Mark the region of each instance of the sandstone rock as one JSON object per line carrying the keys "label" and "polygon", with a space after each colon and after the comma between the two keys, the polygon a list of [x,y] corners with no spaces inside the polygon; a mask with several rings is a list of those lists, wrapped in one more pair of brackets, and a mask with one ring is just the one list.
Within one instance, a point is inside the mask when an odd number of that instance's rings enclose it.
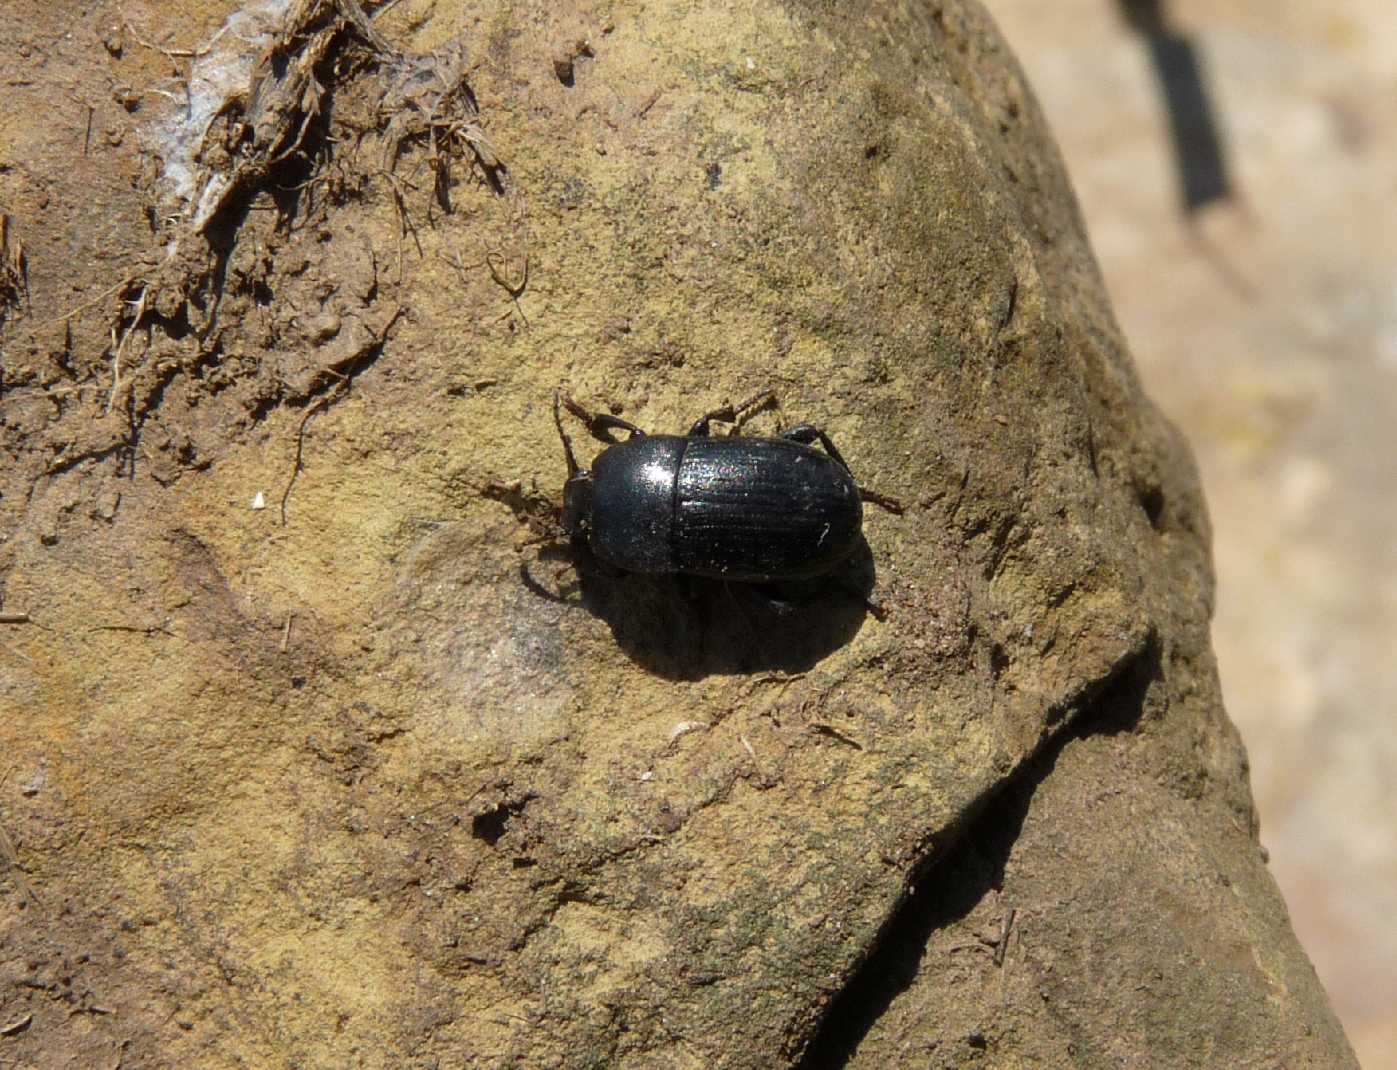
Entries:
{"label": "sandstone rock", "polygon": [[[215,124],[224,178],[115,315],[125,385],[113,385],[102,325],[79,318],[74,402],[34,436],[11,436],[4,591],[38,626],[8,633],[6,747],[49,770],[45,792],[3,803],[34,898],[10,918],[4,1000],[19,1059],[121,1055],[126,1065],[773,1066],[857,1056],[883,1066],[991,1052],[1012,1062],[1262,1063],[1268,1058],[1347,1066],[1347,1050],[1258,857],[1243,752],[1219,705],[1206,634],[1211,598],[1206,519],[1186,449],[1141,394],[1033,97],[979,7],[878,5],[857,15],[804,4],[620,7],[604,17],[574,5],[438,3],[427,20],[397,9],[361,32],[333,5],[301,0],[282,73],[259,91],[254,139]],[[646,427],[675,431],[710,406],[774,386],[785,418],[822,424],[864,482],[910,503],[905,516],[869,515],[866,552],[797,614],[779,616],[745,591],[581,570],[545,598],[557,553],[529,543],[529,523],[563,475],[548,399],[559,384]],[[275,326],[291,310],[314,313],[343,288],[362,305],[363,343],[325,374],[295,381]],[[9,380],[42,393],[64,344],[51,324],[61,274],[35,240],[35,315]],[[446,129],[379,113],[389,98],[408,113],[426,54],[471,83]],[[100,406],[127,417],[107,444],[40,466]],[[115,470],[128,476],[110,521],[41,504],[78,499]],[[925,943],[925,970],[896,994],[876,974],[898,940]],[[312,140],[296,200],[275,158],[299,128]],[[947,946],[1012,908],[1017,919],[989,952]],[[247,510],[247,487],[284,486],[283,509]],[[140,445],[159,428],[169,446],[153,466]],[[887,612],[866,615],[860,583]]]}

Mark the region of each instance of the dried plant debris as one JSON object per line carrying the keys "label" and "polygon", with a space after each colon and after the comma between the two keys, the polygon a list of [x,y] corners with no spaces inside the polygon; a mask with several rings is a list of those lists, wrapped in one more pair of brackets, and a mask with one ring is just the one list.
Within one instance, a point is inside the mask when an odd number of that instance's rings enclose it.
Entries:
{"label": "dried plant debris", "polygon": [[[108,305],[94,374],[104,379],[91,417],[102,421],[103,441],[54,450],[53,465],[63,470],[95,458],[153,453],[141,433],[149,414],[178,394],[222,393],[234,421],[256,420],[283,404],[306,407],[365,364],[362,353],[379,353],[384,322],[395,322],[402,313],[380,310],[379,264],[372,247],[318,245],[301,259],[314,258],[312,269],[287,267],[304,245],[297,233],[382,182],[404,234],[415,232],[405,191],[415,189],[413,174],[395,175],[408,156],[433,175],[428,201],[448,211],[453,164],[474,168],[484,187],[502,193],[504,169],[482,130],[479,108],[468,84],[468,48],[456,42],[430,54],[408,54],[389,42],[372,21],[392,0],[248,0],[204,49],[188,50],[189,68],[179,87],[180,115],[146,131],[146,148],[160,160],[156,242],[119,283],[53,321],[69,322],[96,305]],[[0,317],[26,293],[23,248],[7,239],[0,247]],[[224,352],[224,310],[233,322],[255,307],[264,326],[252,350],[242,335],[237,359]],[[175,459],[156,478],[175,479],[181,470],[203,465],[216,441],[163,449]],[[317,274],[336,280],[326,293]]]}
{"label": "dried plant debris", "polygon": [[502,194],[505,170],[479,124],[479,109],[466,81],[467,53],[464,43],[458,41],[430,54],[413,56],[399,55],[389,66],[389,84],[380,103],[380,118],[387,122],[384,131],[384,171],[392,172],[405,143],[425,140],[431,149],[437,199],[446,209],[450,159],[463,148],[469,151],[494,190]]}
{"label": "dried plant debris", "polygon": [[204,233],[231,203],[260,184],[277,163],[290,157],[303,146],[307,130],[319,115],[326,91],[315,74],[345,26],[334,17],[322,18],[335,7],[320,0],[303,0],[293,9],[286,28],[257,60],[245,99],[229,95],[222,106],[229,125],[223,130],[214,122],[207,133],[221,133],[225,136],[211,144],[207,134],[198,158],[205,172],[195,183],[200,192],[189,225],[194,233]]}
{"label": "dried plant debris", "polygon": [[502,169],[479,124],[479,111],[466,83],[466,47],[459,43],[427,55],[409,55],[396,50],[374,27],[369,14],[356,0],[298,0],[286,15],[284,26],[270,41],[255,64],[246,94],[228,93],[213,118],[226,118],[226,125],[211,121],[198,152],[197,196],[189,225],[192,232],[203,233],[228,207],[263,183],[276,165],[302,152],[309,153],[307,134],[321,117],[330,79],[327,59],[351,39],[367,54],[361,59],[386,81],[379,108],[385,144],[385,171],[391,171],[405,141],[420,139],[430,143],[434,168],[440,177],[453,154],[468,150],[497,191]]}
{"label": "dried plant debris", "polygon": [[[295,164],[308,173],[296,173],[300,186],[334,185],[331,142],[322,125],[326,101],[336,86],[359,74],[369,74],[382,84],[372,129],[355,129],[354,147],[364,140],[382,140],[383,176],[388,177],[400,212],[406,211],[392,173],[406,145],[419,141],[429,148],[436,200],[446,208],[452,159],[470,158],[493,189],[502,193],[504,169],[481,128],[478,107],[466,81],[467,49],[461,42],[430,54],[410,55],[392,46],[372,24],[373,5],[362,5],[356,0],[292,0],[276,33],[254,38],[263,46],[242,88],[218,74],[227,64],[198,72],[203,95],[190,111],[190,121],[203,124],[192,151],[166,165],[168,182],[187,205],[166,261],[175,262],[186,237],[199,236],[206,245],[213,229],[226,219],[236,225],[236,210],[269,186],[281,166]],[[216,99],[208,99],[208,87],[215,87]],[[188,265],[175,269],[188,276]]]}
{"label": "dried plant debris", "polygon": [[23,244],[17,238],[11,241],[9,216],[0,212],[0,327],[4,323],[9,310],[28,300],[27,262]]}

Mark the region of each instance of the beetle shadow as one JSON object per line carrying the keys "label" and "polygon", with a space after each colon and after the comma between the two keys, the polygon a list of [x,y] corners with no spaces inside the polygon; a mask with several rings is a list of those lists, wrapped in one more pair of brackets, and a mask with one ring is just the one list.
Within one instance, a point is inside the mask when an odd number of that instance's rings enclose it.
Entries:
{"label": "beetle shadow", "polygon": [[[612,572],[595,560],[585,546],[569,547],[566,557],[575,568],[581,606],[608,625],[618,646],[643,669],[669,679],[695,681],[711,675],[771,672],[803,673],[856,636],[866,615],[878,612],[869,598],[877,580],[872,552],[862,535],[851,556],[833,571],[816,579],[755,584],[682,576]],[[556,600],[564,600],[533,582],[526,572],[525,581],[538,593]]]}
{"label": "beetle shadow", "polygon": [[1213,96],[1206,85],[1204,65],[1195,39],[1175,29],[1169,17],[1168,0],[1116,0],[1127,23],[1144,38],[1155,70],[1168,119],[1182,211],[1189,218],[1210,204],[1234,198],[1234,190]]}

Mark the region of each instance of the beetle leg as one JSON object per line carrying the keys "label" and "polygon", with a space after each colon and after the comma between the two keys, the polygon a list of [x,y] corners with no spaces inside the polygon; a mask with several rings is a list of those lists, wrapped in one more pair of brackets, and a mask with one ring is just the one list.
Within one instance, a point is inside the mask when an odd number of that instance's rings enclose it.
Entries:
{"label": "beetle leg", "polygon": [[[803,424],[780,432],[779,437],[807,445],[819,440],[826,453],[847,470],[849,466],[825,432],[809,424]],[[901,516],[903,507],[899,500],[860,486],[859,493],[862,500],[877,505],[887,511]]]}
{"label": "beetle leg", "polygon": [[710,423],[714,420],[739,426],[756,411],[775,400],[775,391],[768,387],[737,405],[729,404],[706,413],[693,424],[688,433],[692,437],[708,437],[710,433]]}
{"label": "beetle leg", "polygon": [[590,434],[600,441],[615,445],[617,440],[607,433],[612,430],[622,430],[633,436],[645,436],[644,430],[625,420],[605,413],[592,413],[569,396],[560,396],[561,403],[571,413],[584,422]]}
{"label": "beetle leg", "polygon": [[553,413],[555,424],[565,451],[569,479],[575,475],[579,470],[570,439],[564,430],[561,418],[561,405],[562,401],[560,392],[555,389],[553,403]]}
{"label": "beetle leg", "polygon": [[801,424],[780,432],[778,437],[807,445],[819,441],[826,453],[848,471],[849,466],[825,432],[811,424]]}
{"label": "beetle leg", "polygon": [[[771,613],[778,616],[787,616],[807,610],[825,601],[828,595],[827,590],[787,586],[783,588],[778,584],[753,584],[753,592],[760,598]],[[847,576],[834,580],[833,589],[847,596],[877,620],[881,622],[887,620],[888,612],[884,606],[871,600],[858,586],[848,581]]]}
{"label": "beetle leg", "polygon": [[888,512],[898,515],[902,515],[904,507],[899,499],[884,495],[863,487],[859,487],[859,493],[862,500],[876,505]]}
{"label": "beetle leg", "polygon": [[603,441],[614,443],[615,440],[605,433],[608,429],[623,430],[632,436],[643,436],[647,433],[637,426],[623,419],[607,414],[596,414],[593,418],[589,429],[594,436]]}
{"label": "beetle leg", "polygon": [[[562,605],[574,605],[575,603],[565,596],[551,590],[535,579],[529,568],[528,562],[521,562],[519,566],[519,575],[522,583],[530,592],[551,602]],[[554,575],[554,582],[556,586],[561,572]]]}

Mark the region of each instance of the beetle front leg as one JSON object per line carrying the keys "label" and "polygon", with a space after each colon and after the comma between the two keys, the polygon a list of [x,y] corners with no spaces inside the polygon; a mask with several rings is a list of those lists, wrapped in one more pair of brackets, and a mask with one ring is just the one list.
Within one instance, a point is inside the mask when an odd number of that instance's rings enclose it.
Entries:
{"label": "beetle front leg", "polygon": [[[779,437],[807,445],[817,441],[821,444],[826,453],[848,471],[849,466],[826,433],[811,424],[802,424],[779,433]],[[862,500],[877,505],[887,511],[899,515],[903,514],[904,508],[899,500],[860,486],[859,493]]]}
{"label": "beetle front leg", "polygon": [[571,413],[585,424],[589,433],[598,440],[610,444],[616,444],[616,440],[607,433],[612,430],[622,430],[633,436],[643,436],[647,433],[635,425],[621,418],[604,413],[591,413],[579,403],[569,396],[561,396],[561,402]]}
{"label": "beetle front leg", "polygon": [[693,424],[688,433],[689,437],[708,437],[710,433],[710,422],[715,421],[734,424],[739,426],[759,409],[775,400],[775,391],[767,388],[735,406],[730,403],[724,406],[706,413]]}

